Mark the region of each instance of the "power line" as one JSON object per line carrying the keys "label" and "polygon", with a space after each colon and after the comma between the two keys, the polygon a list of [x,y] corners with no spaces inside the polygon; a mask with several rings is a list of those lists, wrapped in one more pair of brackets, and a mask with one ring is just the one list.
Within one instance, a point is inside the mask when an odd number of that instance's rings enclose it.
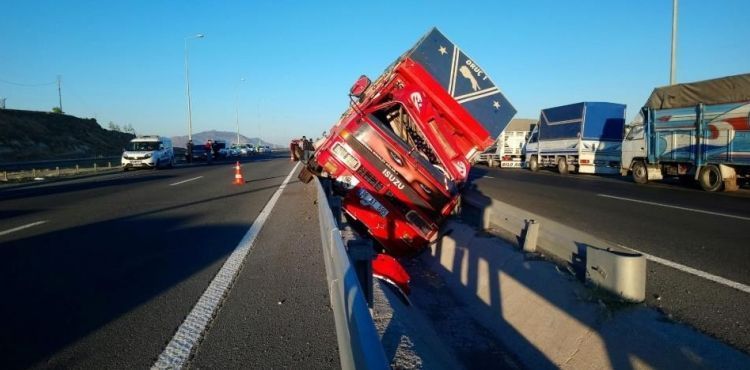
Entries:
{"label": "power line", "polygon": [[7,84],[24,87],[35,87],[48,86],[57,84],[57,81],[54,81],[46,83],[31,84],[19,83],[6,80],[0,78],[0,82]]}

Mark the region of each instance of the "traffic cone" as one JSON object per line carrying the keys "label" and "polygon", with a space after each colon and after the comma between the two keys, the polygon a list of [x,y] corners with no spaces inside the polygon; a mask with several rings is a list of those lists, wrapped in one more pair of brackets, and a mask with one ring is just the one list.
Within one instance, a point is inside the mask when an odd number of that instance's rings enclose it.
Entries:
{"label": "traffic cone", "polygon": [[239,161],[237,161],[235,167],[235,172],[234,183],[232,184],[239,185],[244,185],[245,181],[240,171],[240,166]]}

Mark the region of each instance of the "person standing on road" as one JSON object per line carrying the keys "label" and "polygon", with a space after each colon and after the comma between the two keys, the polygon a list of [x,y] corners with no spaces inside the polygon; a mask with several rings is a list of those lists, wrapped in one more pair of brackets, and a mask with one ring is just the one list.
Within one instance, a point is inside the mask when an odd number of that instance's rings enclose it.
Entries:
{"label": "person standing on road", "polygon": [[187,159],[188,163],[192,163],[193,157],[193,143],[191,138],[186,145],[187,153]]}
{"label": "person standing on road", "polygon": [[301,160],[305,163],[307,163],[309,153],[308,155],[308,153],[306,149],[306,140],[307,142],[306,136],[303,135],[298,144],[302,150],[302,156]]}
{"label": "person standing on road", "polygon": [[219,150],[218,146],[219,146],[217,142],[213,142],[212,145],[212,155],[215,157],[213,158],[219,160]]}
{"label": "person standing on road", "polygon": [[307,139],[307,140],[303,142],[305,156],[306,156],[305,162],[307,163],[311,157],[314,150],[312,139]]}
{"label": "person standing on road", "polygon": [[206,143],[205,146],[206,155],[208,164],[211,164],[213,157],[213,145],[212,140],[209,139]]}

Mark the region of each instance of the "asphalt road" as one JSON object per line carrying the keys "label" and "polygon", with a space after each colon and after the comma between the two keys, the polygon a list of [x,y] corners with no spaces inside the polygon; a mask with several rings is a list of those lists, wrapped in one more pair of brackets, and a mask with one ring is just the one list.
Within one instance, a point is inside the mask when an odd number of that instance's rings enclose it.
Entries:
{"label": "asphalt road", "polygon": [[[258,158],[243,164],[245,186],[233,186],[233,163],[202,165],[157,171],[143,170],[28,186],[0,188],[0,280],[4,294],[0,302],[0,368],[147,368],[151,366],[274,192],[294,167],[285,156]],[[319,245],[312,244],[302,251],[305,262],[298,260],[289,238],[310,237],[310,228],[291,228],[310,222],[317,228],[317,216],[311,220],[306,213],[278,213],[274,211],[266,222],[270,227],[296,231],[292,233],[262,233],[234,284],[243,288],[241,301],[234,297],[237,293],[231,289],[215,320],[223,326],[231,326],[242,301],[266,302],[269,290],[292,296],[294,288],[307,291],[306,300],[285,306],[290,314],[257,309],[254,320],[269,323],[266,330],[258,326],[243,345],[252,349],[253,343],[266,343],[264,337],[286,333],[287,341],[268,341],[260,358],[247,351],[235,354],[233,360],[251,364],[293,367],[296,362],[288,351],[295,351],[323,367],[338,359],[332,315],[326,310],[328,299]],[[306,196],[301,184],[292,182],[287,190],[298,193],[291,200],[283,193],[277,206],[311,207],[314,216],[315,205],[301,199]],[[258,265],[270,272],[265,279],[252,279],[246,276]],[[293,347],[300,342],[287,339],[304,328],[303,348]],[[293,315],[303,326],[284,324]],[[221,367],[221,357],[208,362]],[[205,339],[200,345],[211,346],[211,339]],[[292,284],[284,277],[294,277]]]}
{"label": "asphalt road", "polygon": [[[668,183],[633,184],[629,178],[576,175],[563,176],[551,171],[532,172],[527,170],[489,168],[481,166],[472,169],[472,182],[486,195],[604,239],[682,265],[745,285],[750,285],[750,242],[747,231],[750,226],[750,191],[745,189],[732,193],[708,193],[696,188]],[[672,319],[687,323],[750,354],[750,319],[747,315],[747,309],[750,305],[750,294],[649,260],[647,282],[647,304],[661,309]]]}

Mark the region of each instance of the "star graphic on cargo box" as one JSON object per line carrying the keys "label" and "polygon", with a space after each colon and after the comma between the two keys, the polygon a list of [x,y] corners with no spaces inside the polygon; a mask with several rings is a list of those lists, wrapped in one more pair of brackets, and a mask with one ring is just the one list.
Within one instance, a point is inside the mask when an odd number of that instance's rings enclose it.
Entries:
{"label": "star graphic on cargo box", "polygon": [[447,54],[447,50],[446,47],[445,47],[441,45],[439,49],[437,50],[442,54],[440,55],[444,55]]}
{"label": "star graphic on cargo box", "polygon": [[492,104],[495,109],[499,109],[501,105],[500,102],[496,101],[492,101],[494,102]]}

